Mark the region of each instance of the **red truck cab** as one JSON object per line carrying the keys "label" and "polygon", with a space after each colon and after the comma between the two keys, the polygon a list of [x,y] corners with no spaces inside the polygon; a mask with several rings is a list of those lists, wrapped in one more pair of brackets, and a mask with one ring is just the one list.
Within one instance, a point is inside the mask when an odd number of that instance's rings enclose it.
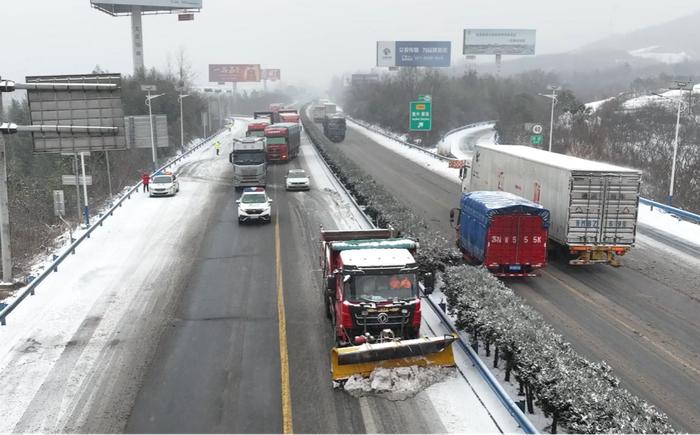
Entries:
{"label": "red truck cab", "polygon": [[363,230],[359,231],[321,231],[322,267],[326,281],[325,298],[327,313],[334,326],[336,343],[340,346],[356,345],[378,336],[385,330],[391,330],[395,338],[410,339],[418,337],[421,323],[421,305],[418,280],[418,267],[413,255],[419,244],[411,239],[393,238],[391,230]]}

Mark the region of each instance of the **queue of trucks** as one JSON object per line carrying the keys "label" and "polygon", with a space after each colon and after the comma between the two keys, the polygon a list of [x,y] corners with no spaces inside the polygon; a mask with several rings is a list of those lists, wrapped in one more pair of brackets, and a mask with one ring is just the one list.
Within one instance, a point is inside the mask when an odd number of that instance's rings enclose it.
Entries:
{"label": "queue of trucks", "polygon": [[253,120],[248,123],[245,138],[233,140],[233,149],[228,158],[233,166],[235,187],[253,187],[266,185],[267,169],[267,164],[271,162],[286,162],[296,157],[299,151],[300,143],[300,132],[299,115],[297,109],[284,109],[281,104],[272,104],[269,111],[257,111],[253,113]]}
{"label": "queue of trucks", "polygon": [[[513,194],[540,205],[550,212],[548,234],[550,251],[555,250],[569,257],[569,264],[576,265],[604,263],[619,267],[618,257],[624,255],[634,245],[641,183],[641,171],[555,153],[520,145],[477,145],[470,165],[461,170],[462,192],[493,191]],[[458,247],[469,254],[475,254],[474,250],[458,240]]]}

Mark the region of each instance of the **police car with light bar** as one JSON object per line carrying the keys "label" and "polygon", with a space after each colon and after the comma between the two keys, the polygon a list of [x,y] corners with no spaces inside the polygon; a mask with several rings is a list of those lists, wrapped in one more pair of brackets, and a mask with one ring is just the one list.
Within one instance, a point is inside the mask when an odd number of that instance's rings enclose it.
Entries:
{"label": "police car with light bar", "polygon": [[249,188],[245,188],[240,198],[236,202],[238,205],[238,218],[239,224],[246,222],[259,221],[267,223],[271,222],[271,207],[272,199],[268,197],[264,188],[260,187],[253,187]]}
{"label": "police car with light bar", "polygon": [[179,183],[175,174],[171,172],[156,173],[151,179],[149,190],[149,196],[173,196],[179,192]]}

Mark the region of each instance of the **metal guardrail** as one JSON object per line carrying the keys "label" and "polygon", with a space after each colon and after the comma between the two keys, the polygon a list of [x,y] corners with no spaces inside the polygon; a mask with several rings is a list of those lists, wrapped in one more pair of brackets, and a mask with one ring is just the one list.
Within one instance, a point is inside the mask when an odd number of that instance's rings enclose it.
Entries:
{"label": "metal guardrail", "polygon": [[[92,225],[82,234],[40,274],[22,291],[22,293],[9,304],[0,312],[0,325],[5,326],[7,317],[28,295],[34,295],[37,287],[51,274],[58,271],[58,266],[67,258],[71,255],[75,254],[76,248],[84,241],[90,238],[91,233],[99,226],[102,226],[104,222],[108,217],[113,215],[115,210],[120,207],[125,200],[130,198],[141,187],[142,183],[140,180],[135,186],[130,189],[115,203]],[[176,158],[157,169],[154,173],[161,171],[177,163],[207,143],[214,137],[221,133],[221,130],[206,138]]]}
{"label": "metal guardrail", "polygon": [[461,131],[467,129],[483,126],[490,124],[494,124],[497,123],[497,120],[493,120],[489,121],[485,121],[469,124],[459,127],[458,127],[447,132],[441,137],[441,140],[444,140],[444,138],[459,131]]}
{"label": "metal guardrail", "polygon": [[640,198],[640,203],[654,207],[656,207],[670,214],[676,215],[681,218],[687,220],[700,224],[700,215],[696,214],[674,207],[667,205],[651,200],[644,198]]}
{"label": "metal guardrail", "polygon": [[347,115],[346,114],[346,118],[352,122],[361,126],[373,132],[381,135],[388,138],[396,141],[406,146],[420,151],[430,155],[440,160],[445,161],[450,161],[455,159],[443,156],[416,145],[412,144],[401,139],[396,136],[379,129],[374,126],[363,121],[357,120]]}
{"label": "metal guardrail", "polygon": [[[523,430],[526,434],[538,434],[538,431],[525,415],[509,396],[498,381],[488,369],[481,359],[459,333],[450,319],[426,294],[422,300],[427,300],[432,309],[438,316],[440,320],[449,330],[457,335],[457,342],[469,358],[480,374],[494,392],[501,403],[516,422]],[[348,191],[340,180],[337,180],[358,210],[372,228],[376,228],[371,219],[357,203],[352,194]],[[321,153],[319,153],[321,159],[332,174],[333,173],[325,159]],[[309,134],[310,140],[317,146],[313,136]],[[406,145],[413,146],[411,143]]]}

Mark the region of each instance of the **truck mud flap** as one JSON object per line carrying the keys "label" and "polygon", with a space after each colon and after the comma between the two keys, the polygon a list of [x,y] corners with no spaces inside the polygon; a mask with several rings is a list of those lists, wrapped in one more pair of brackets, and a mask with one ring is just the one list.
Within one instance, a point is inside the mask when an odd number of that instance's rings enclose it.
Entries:
{"label": "truck mud flap", "polygon": [[331,352],[331,363],[332,377],[334,381],[343,381],[354,375],[369,376],[371,372],[377,368],[389,368],[410,366],[414,365],[421,366],[442,366],[446,367],[455,365],[454,356],[452,349],[452,343],[457,339],[452,334],[439,337],[430,337],[373,344],[364,344],[357,346],[337,348],[333,348]]}

